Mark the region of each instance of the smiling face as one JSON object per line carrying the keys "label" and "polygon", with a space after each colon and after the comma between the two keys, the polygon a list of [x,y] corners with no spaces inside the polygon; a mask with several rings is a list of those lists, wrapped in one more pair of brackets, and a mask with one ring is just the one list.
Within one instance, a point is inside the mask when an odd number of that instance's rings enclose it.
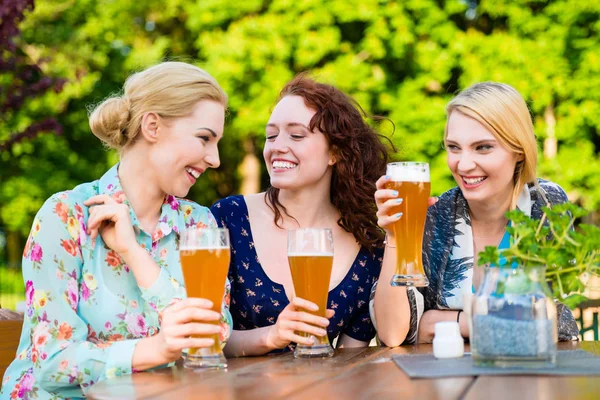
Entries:
{"label": "smiling face", "polygon": [[263,153],[272,186],[279,189],[289,189],[296,190],[308,186],[318,184],[325,184],[329,187],[331,180],[332,166],[335,162],[324,134],[317,130],[311,132],[308,127],[315,111],[306,106],[302,97],[293,95],[288,95],[281,99],[274,109],[272,113],[266,128],[266,140]]}
{"label": "smiling face", "polygon": [[163,192],[180,197],[185,197],[198,177],[208,168],[217,168],[220,163],[217,145],[223,134],[225,109],[221,103],[210,100],[204,100],[197,103],[190,114],[185,117],[169,120],[161,119],[157,121],[155,132],[150,133],[156,135],[156,142],[152,145],[148,155],[149,161],[158,185]]}
{"label": "smiling face", "polygon": [[453,111],[449,117],[447,125],[447,135],[445,139],[445,144],[447,151],[447,163],[453,175],[463,194],[468,202],[493,203],[504,203],[510,200],[514,184],[514,173],[516,165],[523,157],[508,150],[486,127],[476,120],[465,115],[458,111]]}

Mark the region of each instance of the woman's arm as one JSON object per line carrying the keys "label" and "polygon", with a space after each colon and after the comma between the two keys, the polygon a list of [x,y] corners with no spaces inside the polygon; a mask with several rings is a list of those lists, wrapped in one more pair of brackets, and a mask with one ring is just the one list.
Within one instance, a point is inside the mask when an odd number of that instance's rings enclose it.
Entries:
{"label": "woman's arm", "polygon": [[[392,207],[397,206],[403,199],[398,198],[398,191],[385,189],[385,184],[390,181],[390,177],[384,176],[377,181],[376,186],[375,198],[378,210],[377,214],[379,226],[386,231],[387,242],[379,280],[375,290],[372,307],[376,323],[378,335],[382,342],[389,346],[398,346],[404,342],[410,331],[410,338],[414,338],[416,329],[420,329],[419,324],[419,318],[422,311],[422,297],[416,290],[403,287],[392,287],[390,283],[395,271],[397,260],[397,254],[395,250],[397,243],[391,225],[402,217],[401,213],[390,216]],[[437,202],[437,198],[429,198],[428,205],[432,206]],[[409,295],[408,290],[413,290]]]}
{"label": "woman's arm", "polygon": [[167,307],[175,301],[180,300],[186,297],[183,285],[171,276],[167,269],[159,267],[147,249],[143,248],[137,243],[129,215],[129,207],[116,201],[107,195],[99,195],[88,198],[83,204],[89,207],[89,215],[87,223],[87,231],[93,241],[100,234],[105,244],[117,253],[130,268],[142,293],[142,297],[152,310],[156,312],[155,317],[157,323],[159,314]]}
{"label": "woman's arm", "polygon": [[369,342],[361,341],[353,338],[345,334],[343,334],[339,336],[336,348],[361,348],[369,346]]}
{"label": "woman's arm", "polygon": [[374,296],[374,314],[379,338],[388,346],[394,347],[402,344],[408,333],[410,326],[410,305],[408,299],[406,287],[392,287],[390,283],[396,269],[397,257],[395,248],[397,244],[391,225],[402,217],[401,215],[389,215],[392,207],[398,205],[398,191],[385,189],[385,184],[391,179],[382,176],[376,183],[377,190],[375,194],[375,199],[377,206],[378,225],[386,231],[386,246],[383,259],[382,266]]}
{"label": "woman's arm", "polygon": [[[381,341],[392,348],[401,345],[405,340],[409,330],[411,321],[410,306],[406,287],[394,287],[390,285],[392,277],[395,273],[396,267],[396,251],[386,246],[381,271],[375,293],[374,300],[374,313],[377,329],[377,333]],[[390,246],[395,246],[395,238],[388,236],[387,241]]]}
{"label": "woman's arm", "polygon": [[[92,196],[83,204],[90,207],[87,229],[92,241],[100,234],[103,240],[108,247],[117,252],[132,271],[145,302],[146,317],[152,324],[159,325],[161,321],[159,317],[170,305],[185,298],[186,294],[184,286],[172,276],[166,268],[159,267],[147,249],[142,248],[136,241],[129,215],[129,207],[116,201],[107,195]],[[226,283],[221,311],[221,322],[226,325],[227,332],[222,334],[223,342],[227,340],[231,330],[228,299],[229,285]],[[198,206],[193,215],[199,226],[205,220],[209,227],[217,227],[215,219],[207,208]]]}
{"label": "woman's arm", "polygon": [[43,389],[59,394],[79,385],[84,390],[95,382],[113,376],[131,373],[131,362],[134,350],[140,339],[126,340],[110,343],[103,343],[97,340],[94,333],[77,313],[80,293],[79,282],[84,281],[82,274],[81,237],[80,225],[68,222],[79,216],[67,195],[63,193],[51,197],[42,207],[35,218],[33,227],[23,258],[23,273],[27,289],[27,309],[26,318],[31,329],[30,335],[31,339],[30,351],[35,379]]}
{"label": "woman's arm", "polygon": [[436,322],[449,321],[457,321],[457,317],[459,323],[461,335],[465,338],[469,338],[469,331],[467,317],[464,312],[453,310],[428,310],[422,315],[420,322],[418,334],[418,343],[432,343],[434,336]]}
{"label": "woman's arm", "polygon": [[308,345],[313,343],[311,338],[298,335],[297,332],[305,332],[317,336],[323,336],[327,334],[326,328],[329,324],[328,318],[333,317],[335,311],[327,309],[326,314],[327,318],[317,316],[302,310],[318,311],[318,305],[295,296],[279,315],[275,324],[271,326],[242,331],[243,330],[234,330],[225,348],[225,355],[234,357],[263,355],[273,350],[285,348],[292,342]]}
{"label": "woman's arm", "polygon": [[267,338],[272,327],[271,325],[267,327],[257,328],[249,330],[233,330],[228,342],[224,349],[225,355],[229,357],[256,356],[263,355],[277,348],[272,345],[269,345]]}

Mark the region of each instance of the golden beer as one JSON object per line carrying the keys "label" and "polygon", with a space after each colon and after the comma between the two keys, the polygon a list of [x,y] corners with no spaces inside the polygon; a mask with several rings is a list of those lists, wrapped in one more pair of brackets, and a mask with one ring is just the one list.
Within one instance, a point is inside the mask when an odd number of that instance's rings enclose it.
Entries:
{"label": "golden beer", "polygon": [[[291,274],[294,286],[295,296],[316,304],[319,309],[315,312],[305,310],[320,317],[326,317],[327,301],[333,261],[333,237],[331,229],[325,228],[302,228],[288,231],[288,251],[287,251]],[[298,343],[294,351],[294,357],[332,357],[334,352],[327,335],[317,337],[305,332],[296,332],[297,334],[310,339],[312,343],[308,345]]]}
{"label": "golden beer", "polygon": [[[225,284],[230,262],[230,249],[228,248],[180,250],[180,259],[188,297],[203,298],[210,300],[213,304],[212,310],[221,313]],[[219,334],[212,335],[199,335],[194,337],[200,337],[214,338],[214,345],[207,350],[211,353],[218,353],[221,349]],[[192,356],[196,355],[198,348],[190,348],[188,354]],[[219,321],[212,322],[218,325]]]}
{"label": "golden beer", "polygon": [[[311,314],[326,318],[326,313],[330,280],[333,261],[333,254],[311,254],[301,253],[299,254],[288,254],[288,258],[296,296],[314,303],[320,308]],[[319,343],[324,344],[328,344],[328,339],[326,335],[321,337],[317,337]],[[310,334],[303,332],[297,332],[301,336],[308,337]]]}
{"label": "golden beer", "polygon": [[420,163],[393,163],[388,165],[388,174],[393,180],[386,184],[386,188],[398,191],[398,197],[403,199],[402,203],[392,208],[390,216],[402,213],[401,218],[393,224],[392,228],[396,241],[396,249],[397,257],[396,274],[391,281],[393,286],[427,286],[428,282],[424,272],[422,260],[422,244],[428,206],[428,199],[430,195],[429,169],[428,164]]}

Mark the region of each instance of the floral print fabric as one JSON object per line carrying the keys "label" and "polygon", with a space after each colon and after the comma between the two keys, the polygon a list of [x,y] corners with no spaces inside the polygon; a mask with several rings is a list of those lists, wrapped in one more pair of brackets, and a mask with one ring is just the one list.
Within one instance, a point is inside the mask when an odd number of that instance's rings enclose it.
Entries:
{"label": "floral print fabric", "polygon": [[[278,283],[271,281],[264,271],[259,261],[254,245],[247,206],[243,196],[232,196],[215,203],[211,210],[220,225],[229,229],[231,245],[231,259],[229,277],[232,286],[231,295],[231,310],[234,324],[233,328],[237,330],[245,330],[274,325],[278,316],[289,303],[284,287]],[[371,254],[366,247],[362,247],[347,274],[339,284],[329,292],[328,307],[336,311],[327,329],[330,342],[341,334],[345,334],[357,340],[368,342],[374,337],[375,331],[369,315],[368,303],[370,290],[380,273],[383,250],[375,248]]]}
{"label": "floral print fabric", "polygon": [[[27,399],[75,398],[84,396],[86,389],[100,380],[132,372],[132,355],[138,340],[158,333],[161,313],[167,306],[185,297],[178,251],[180,230],[195,226],[216,226],[215,221],[209,210],[190,201],[167,196],[161,210],[161,216],[156,230],[150,235],[142,230],[135,214],[130,206],[130,215],[138,243],[149,252],[162,270],[151,288],[140,289],[132,272],[116,252],[106,247],[100,235],[93,244],[86,234],[87,208],[82,203],[90,197],[99,194],[107,194],[118,201],[129,205],[120,184],[116,164],[100,180],[80,185],[72,190],[56,194],[46,201],[36,216],[23,256],[23,274],[26,287],[27,310],[17,356],[5,373],[0,394],[0,398]],[[229,286],[227,282],[221,322],[222,330],[221,339],[225,342],[230,335],[231,319],[225,300],[229,298]]]}

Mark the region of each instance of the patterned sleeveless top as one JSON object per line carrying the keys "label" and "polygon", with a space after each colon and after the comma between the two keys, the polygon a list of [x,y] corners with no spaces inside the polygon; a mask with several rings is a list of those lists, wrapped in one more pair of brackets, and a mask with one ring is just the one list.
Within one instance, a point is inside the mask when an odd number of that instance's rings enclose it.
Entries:
{"label": "patterned sleeveless top", "polygon": [[[246,203],[243,196],[232,196],[216,202],[211,209],[219,225],[229,229],[231,244],[231,259],[229,277],[232,286],[230,310],[233,318],[233,330],[246,330],[274,325],[278,316],[289,303],[283,284],[272,281],[262,268],[255,248]],[[374,337],[375,331],[369,315],[369,294],[380,273],[383,251],[375,248],[372,254],[366,247],[361,247],[359,252],[347,274],[339,284],[329,292],[328,307],[336,311],[327,329],[330,342],[341,334],[345,334],[357,340],[368,342]]]}

